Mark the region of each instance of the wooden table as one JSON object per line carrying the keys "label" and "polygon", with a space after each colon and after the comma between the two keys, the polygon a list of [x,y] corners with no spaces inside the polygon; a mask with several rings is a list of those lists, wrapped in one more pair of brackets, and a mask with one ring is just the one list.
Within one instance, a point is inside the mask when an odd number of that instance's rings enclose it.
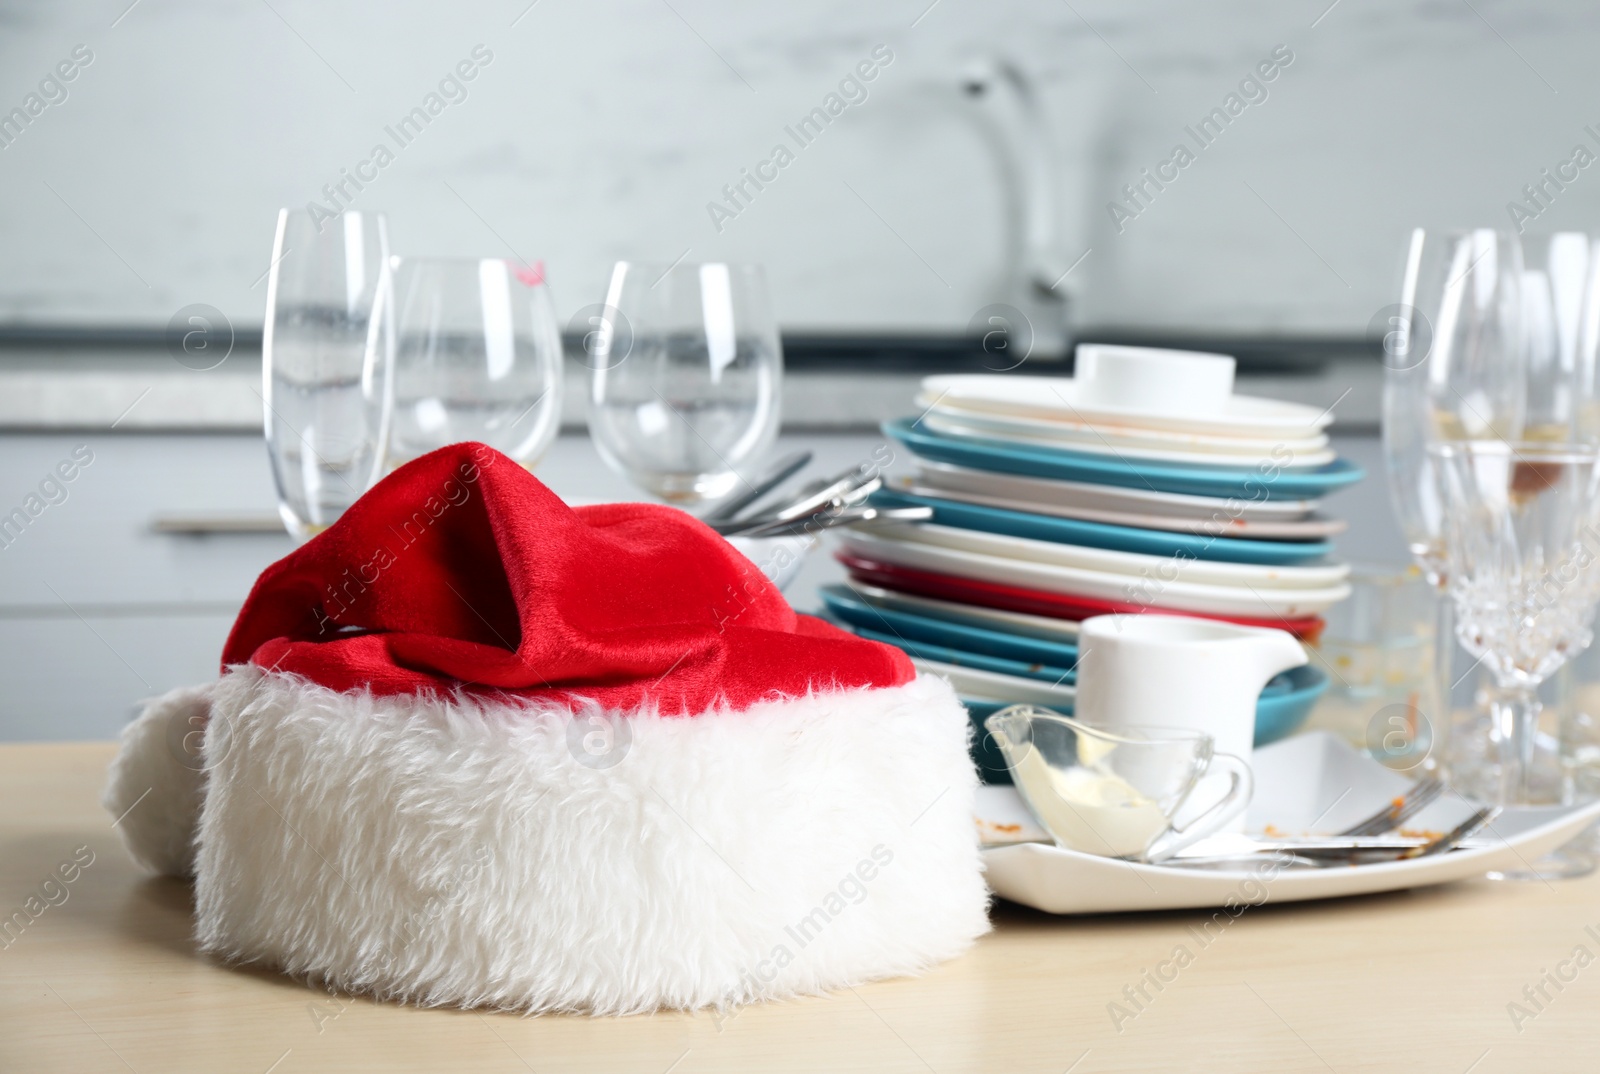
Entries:
{"label": "wooden table", "polygon": [[[86,846],[94,861],[0,953],[0,1072],[291,1073],[314,1071],[623,1071],[658,1074],[710,1071],[992,1071],[1090,1074],[1102,1071],[1436,1071],[1445,1074],[1600,1070],[1600,877],[1545,885],[1474,882],[1421,891],[1330,902],[1253,908],[1204,950],[1187,931],[1199,912],[1060,919],[1006,904],[995,908],[995,931],[966,955],[918,979],[883,982],[833,996],[728,1012],[599,1019],[416,1009],[327,994],[266,970],[220,966],[193,951],[189,886],[142,875],[96,802],[110,744],[0,745],[0,916],[22,910],[56,866]],[[1125,993],[1183,943],[1193,960],[1134,1016],[1115,1026],[1110,1003],[1133,1009]],[[1522,990],[1542,984],[1549,999],[1534,1006]],[[1596,964],[1565,962],[1581,944]],[[1544,973],[1572,976],[1555,990]],[[1514,1001],[1530,1016],[1513,1019]]]}

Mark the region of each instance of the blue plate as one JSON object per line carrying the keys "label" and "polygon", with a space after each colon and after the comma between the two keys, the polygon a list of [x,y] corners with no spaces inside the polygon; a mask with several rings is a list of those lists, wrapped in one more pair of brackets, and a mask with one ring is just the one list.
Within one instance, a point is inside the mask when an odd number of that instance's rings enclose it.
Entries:
{"label": "blue plate", "polygon": [[979,771],[981,782],[988,784],[999,784],[1008,785],[1013,783],[1008,766],[998,744],[989,734],[984,724],[987,717],[1008,706],[1010,702],[984,701],[962,698],[975,730],[968,750]]}
{"label": "blue plate", "polygon": [[[1262,746],[1286,737],[1298,729],[1309,717],[1316,702],[1329,686],[1329,678],[1326,672],[1314,664],[1307,664],[1276,677],[1257,702],[1255,745]],[[1283,691],[1274,691],[1269,688],[1276,683],[1285,683],[1288,688]]]}
{"label": "blue plate", "polygon": [[913,420],[903,419],[883,424],[883,431],[919,456],[974,468],[1042,478],[1103,484],[1183,494],[1254,501],[1316,498],[1360,480],[1364,472],[1352,462],[1340,458],[1320,468],[1261,472],[1259,467],[1192,466],[1144,461],[1135,462],[1115,457],[966,436],[951,436],[916,427]]}
{"label": "blue plate", "polygon": [[[878,608],[852,594],[845,585],[824,586],[821,595],[832,618],[859,636],[893,646],[917,658],[1068,686],[1076,684],[1077,647],[949,622],[895,609]],[[1289,719],[1278,710],[1292,714],[1305,686],[1294,679],[1297,669],[1274,677],[1262,690],[1257,729],[1264,709],[1271,708],[1269,715],[1276,727]],[[1326,685],[1325,676],[1311,696],[1312,701]],[[1287,734],[1291,727],[1272,737]]]}
{"label": "blue plate", "polygon": [[1078,653],[1075,645],[1030,637],[891,608],[878,607],[863,599],[845,584],[823,586],[818,593],[832,616],[853,627],[885,635],[911,642],[921,642],[1032,665],[1048,665],[1069,669],[1076,663]]}
{"label": "blue plate", "polygon": [[1032,663],[971,652],[933,643],[911,640],[899,635],[852,626],[853,632],[861,637],[891,645],[916,658],[1046,682],[1054,685],[1071,684],[1076,676],[1071,668]]}
{"label": "blue plate", "polygon": [[[1257,706],[1255,746],[1260,747],[1288,736],[1300,727],[1310,715],[1316,701],[1327,688],[1329,681],[1325,672],[1311,664],[1286,672],[1272,682],[1287,680],[1290,689],[1269,697],[1265,691]],[[983,720],[1011,703],[963,699],[976,730],[971,746],[971,754],[984,783],[1008,784],[1012,782],[1008,768],[998,746],[987,733]],[[1061,707],[1057,710],[1070,715],[1071,707]]]}
{"label": "blue plate", "polygon": [[891,490],[874,493],[870,501],[881,506],[928,506],[934,508],[933,522],[954,527],[1030,539],[1167,557],[1177,555],[1206,560],[1266,565],[1294,565],[1318,559],[1333,551],[1331,541],[1290,542],[1246,540],[1139,528],[1077,520],[970,504]]}

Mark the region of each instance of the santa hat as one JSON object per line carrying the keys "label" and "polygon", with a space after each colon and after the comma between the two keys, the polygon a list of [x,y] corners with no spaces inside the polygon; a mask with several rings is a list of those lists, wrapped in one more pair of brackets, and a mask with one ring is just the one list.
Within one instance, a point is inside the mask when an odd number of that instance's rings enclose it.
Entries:
{"label": "santa hat", "polygon": [[960,952],[988,927],[972,807],[975,784],[965,711],[944,680],[916,674],[904,654],[795,613],[757,567],[701,523],[674,509],[637,503],[571,509],[515,462],[481,445],[455,445],[412,462],[381,482],[329,529],[262,573],[224,648],[221,680],[155,699],[124,733],[104,798],[136,859],[153,870],[194,877],[200,946],[228,959],[260,962],[337,987],[416,1003],[612,1013],[731,1004],[831,989],[917,971]]}

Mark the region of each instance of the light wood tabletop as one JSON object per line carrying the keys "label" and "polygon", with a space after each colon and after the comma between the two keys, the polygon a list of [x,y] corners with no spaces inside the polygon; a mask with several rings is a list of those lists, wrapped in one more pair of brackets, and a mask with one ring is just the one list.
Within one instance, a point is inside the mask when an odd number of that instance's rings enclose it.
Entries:
{"label": "light wood tabletop", "polygon": [[[189,885],[146,876],[131,862],[97,800],[110,744],[0,745],[0,916],[13,922],[0,950],[0,1072],[291,1073],[318,1071],[623,1071],[658,1074],[710,1071],[991,1071],[1090,1074],[1103,1071],[1435,1071],[1447,1074],[1600,1070],[1600,877],[1547,884],[1464,883],[1420,891],[1326,902],[1252,907],[1205,947],[1189,929],[1210,915],[1201,912],[1058,918],[1002,903],[993,910],[994,930],[966,955],[916,979],[892,980],[820,998],[729,1011],[601,1019],[409,1008],[324,992],[264,969],[221,965],[194,952]],[[1144,971],[1176,977],[1152,988]],[[1180,944],[1189,952],[1181,967],[1169,961]]]}

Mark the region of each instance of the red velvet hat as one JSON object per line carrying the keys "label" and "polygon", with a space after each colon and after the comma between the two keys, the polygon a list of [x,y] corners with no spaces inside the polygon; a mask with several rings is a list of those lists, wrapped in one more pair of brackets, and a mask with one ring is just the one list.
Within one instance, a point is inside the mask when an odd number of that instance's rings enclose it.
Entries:
{"label": "red velvet hat", "polygon": [[634,503],[572,509],[512,460],[482,445],[458,444],[412,462],[381,482],[330,528],[262,573],[227,639],[220,681],[157,698],[126,731],[105,798],[115,816],[155,788],[120,825],[135,856],[153,869],[195,877],[199,936],[208,950],[359,990],[421,1003],[614,1012],[733,1003],[842,986],[915,969],[958,952],[987,927],[974,826],[966,712],[943,680],[917,674],[903,653],[795,613],[758,568],[710,529],[677,509]]}
{"label": "red velvet hat", "polygon": [[904,653],[795,613],[758,568],[713,531],[682,511],[659,505],[621,503],[571,509],[527,471],[485,445],[459,444],[432,453],[401,468],[349,509],[333,527],[261,574],[223,650],[223,667],[246,662],[303,676],[336,691],[364,689],[378,695],[461,690],[567,703],[580,696],[610,709],[634,710],[650,704],[669,714],[696,714],[721,706],[745,707],[769,695],[802,695],[815,686],[878,688],[903,685],[916,675]]}

